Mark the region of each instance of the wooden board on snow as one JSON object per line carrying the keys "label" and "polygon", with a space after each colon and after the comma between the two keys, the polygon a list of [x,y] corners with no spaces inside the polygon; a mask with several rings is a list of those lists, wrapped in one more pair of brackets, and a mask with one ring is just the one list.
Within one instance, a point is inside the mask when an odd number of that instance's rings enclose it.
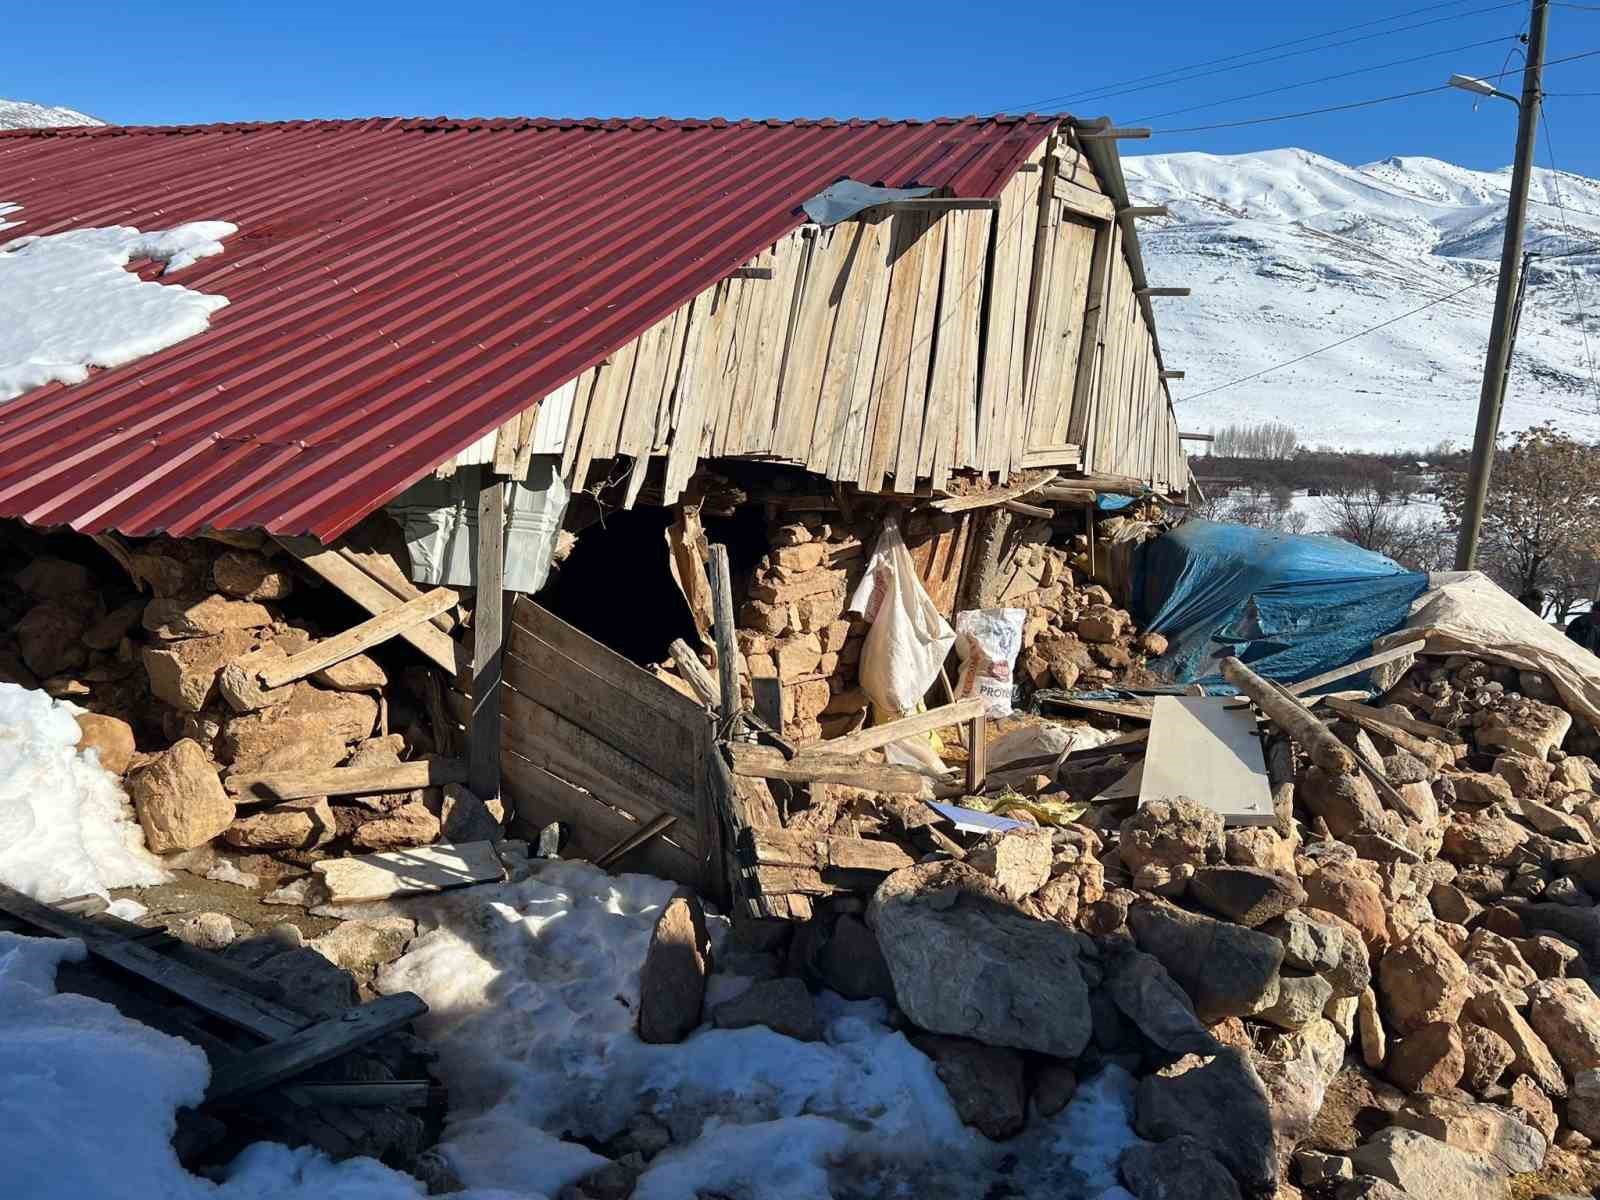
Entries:
{"label": "wooden board on snow", "polygon": [[311,867],[326,884],[333,904],[364,902],[439,891],[481,882],[497,882],[504,878],[504,868],[491,842],[485,841],[455,844],[442,843],[403,850],[324,860]]}
{"label": "wooden board on snow", "polygon": [[1155,800],[1186,797],[1219,812],[1227,826],[1268,825],[1275,817],[1265,763],[1254,719],[1248,709],[1231,707],[1230,697],[1157,696],[1154,702],[1149,738],[1138,795],[1141,807]]}

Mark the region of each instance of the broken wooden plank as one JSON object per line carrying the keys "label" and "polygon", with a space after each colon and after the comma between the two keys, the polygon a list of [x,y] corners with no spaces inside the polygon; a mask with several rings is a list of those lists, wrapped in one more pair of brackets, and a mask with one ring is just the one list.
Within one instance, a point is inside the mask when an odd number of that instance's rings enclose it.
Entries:
{"label": "broken wooden plank", "polygon": [[[314,538],[282,536],[275,539],[305,566],[372,615],[379,615],[398,607],[403,603],[388,586],[378,581],[336,551],[322,547]],[[401,631],[399,636],[444,670],[452,682],[458,676],[457,644],[451,637],[431,623],[422,623]]]}
{"label": "broken wooden plank", "polygon": [[265,688],[277,688],[348,659],[388,640],[457,604],[457,594],[449,588],[437,587],[417,598],[377,615],[337,635],[318,642],[301,652],[265,667],[258,674]]}
{"label": "broken wooden plank", "polygon": [[429,758],[396,766],[327,768],[321,770],[254,773],[231,776],[224,781],[226,789],[240,803],[268,803],[316,796],[355,795],[401,792],[468,781],[468,764],[461,759]]}
{"label": "broken wooden plank", "polygon": [[814,837],[786,830],[748,830],[741,834],[738,847],[741,859],[748,865],[776,865],[870,871],[886,874],[914,864],[915,859],[895,843],[873,839],[822,836]]}
{"label": "broken wooden plank", "polygon": [[474,793],[488,801],[500,795],[500,738],[504,629],[504,482],[497,478],[485,481],[478,492],[476,560],[477,597],[473,615],[473,647],[471,693],[472,709],[468,738],[469,784]]}
{"label": "broken wooden plank", "polygon": [[1353,719],[1382,727],[1379,731],[1392,740],[1389,729],[1401,731],[1419,738],[1435,739],[1453,747],[1465,745],[1459,734],[1442,726],[1417,719],[1401,716],[1335,695],[1314,698],[1331,709]]}
{"label": "broken wooden plank", "polygon": [[1154,709],[1149,700],[1102,700],[1063,695],[1045,697],[1041,702],[1080,710],[1096,712],[1134,720],[1150,720]]}
{"label": "broken wooden plank", "polygon": [[1270,785],[1254,718],[1246,709],[1230,708],[1227,697],[1157,696],[1154,701],[1147,751],[1136,788],[1140,805],[1183,795],[1215,810],[1229,826],[1269,825],[1275,818]]}
{"label": "broken wooden plank", "polygon": [[62,913],[6,885],[0,884],[0,910],[55,936],[81,938],[91,955],[110,963],[183,1000],[206,1013],[268,1041],[284,1038],[302,1030],[310,1022],[284,1007],[236,989],[155,950],[68,913]]}
{"label": "broken wooden plank", "polygon": [[782,751],[772,747],[730,742],[727,747],[733,773],[744,778],[779,780],[794,783],[840,783],[880,792],[921,795],[930,782],[928,777],[911,768],[865,759],[858,755],[839,755],[816,749],[803,750],[792,758],[786,758]]}
{"label": "broken wooden plank", "polygon": [[741,708],[737,663],[736,622],[732,595],[731,568],[726,547],[719,544],[710,547],[709,577],[712,589],[713,611],[713,631],[716,645],[718,676],[718,715],[720,731],[723,737],[732,738],[739,736],[738,719]]}
{"label": "broken wooden plank", "polygon": [[955,513],[990,507],[1012,500],[1017,500],[1047,486],[1058,478],[1059,472],[1047,471],[1034,480],[976,494],[950,497],[933,501],[930,507],[939,512]]}
{"label": "broken wooden plank", "polygon": [[679,676],[686,681],[702,702],[714,709],[718,706],[720,691],[718,684],[699,657],[683,639],[675,639],[669,645],[669,651]]}
{"label": "broken wooden plank", "polygon": [[404,1026],[429,1011],[426,1004],[411,992],[387,995],[224,1062],[214,1065],[205,1098],[213,1102],[262,1090],[340,1056]]}
{"label": "broken wooden plank", "polygon": [[953,725],[962,724],[984,714],[986,703],[981,697],[972,697],[865,729],[833,739],[816,743],[802,751],[814,750],[836,755],[859,754],[904,739]]}
{"label": "broken wooden plank", "polygon": [[742,877],[762,895],[775,896],[793,893],[822,896],[853,892],[865,893],[873,891],[883,879],[882,872],[868,871],[821,870],[813,868],[789,866],[758,865],[742,869]]}
{"label": "broken wooden plank", "polygon": [[327,887],[333,904],[353,903],[435,892],[478,883],[500,881],[504,876],[503,864],[489,841],[456,844],[442,843],[402,850],[323,860],[311,866]]}
{"label": "broken wooden plank", "polygon": [[1346,775],[1356,770],[1356,756],[1336,738],[1328,728],[1297,699],[1258,675],[1235,657],[1229,656],[1220,662],[1220,673],[1260,708],[1264,714],[1304,748],[1314,763],[1333,774]]}
{"label": "broken wooden plank", "polygon": [[1094,488],[1064,485],[1055,485],[1040,489],[1037,494],[1038,498],[1057,503],[1078,505],[1095,503],[1096,493]]}
{"label": "broken wooden plank", "polygon": [[1054,510],[1043,506],[1031,504],[1017,500],[1006,500],[1002,506],[1009,512],[1038,519],[1053,519],[1056,515]]}
{"label": "broken wooden plank", "polygon": [[649,822],[642,828],[623,838],[594,858],[593,864],[603,869],[608,868],[614,863],[633,851],[642,847],[657,837],[663,835],[677,822],[678,818],[670,813],[663,813]]}
{"label": "broken wooden plank", "polygon": [[1318,687],[1340,680],[1405,656],[1421,652],[1426,646],[1425,639],[1416,639],[1366,657],[1347,665],[1318,675],[1290,686],[1287,690],[1293,695],[1301,696]]}

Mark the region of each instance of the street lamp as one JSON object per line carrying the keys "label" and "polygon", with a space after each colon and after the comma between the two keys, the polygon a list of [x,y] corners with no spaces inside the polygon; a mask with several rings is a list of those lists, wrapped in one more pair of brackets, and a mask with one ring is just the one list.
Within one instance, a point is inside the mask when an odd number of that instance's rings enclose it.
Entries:
{"label": "street lamp", "polygon": [[1451,87],[1485,97],[1497,97],[1510,101],[1520,109],[1522,103],[1514,96],[1498,89],[1484,79],[1460,74],[1452,74],[1447,83]]}

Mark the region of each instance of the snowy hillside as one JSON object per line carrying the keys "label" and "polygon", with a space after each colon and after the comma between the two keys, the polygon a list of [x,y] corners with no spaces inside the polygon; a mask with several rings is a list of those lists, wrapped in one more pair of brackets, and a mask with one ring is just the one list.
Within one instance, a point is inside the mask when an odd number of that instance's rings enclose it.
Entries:
{"label": "snowy hillside", "polygon": [[[1234,156],[1191,153],[1128,158],[1123,162],[1135,203],[1167,203],[1171,217],[1140,221],[1141,241],[1152,285],[1191,285],[1193,297],[1155,301],[1164,357],[1187,377],[1172,386],[1185,431],[1274,418],[1292,423],[1303,442],[1371,450],[1471,443],[1492,305],[1509,171],[1476,172],[1432,158],[1403,156],[1354,168],[1297,148]],[[1600,253],[1534,263],[1503,421],[1508,432],[1549,418],[1582,435],[1600,438],[1600,396],[1588,363],[1600,370]],[[1539,171],[1533,184],[1527,248],[1553,253],[1600,243],[1600,181]],[[1183,399],[1337,341],[1476,282],[1466,293],[1308,360],[1186,403]],[[1587,343],[1579,309],[1588,312]]]}
{"label": "snowy hillside", "polygon": [[47,106],[25,101],[0,98],[0,130],[7,129],[99,125],[105,123],[96,118],[69,108]]}

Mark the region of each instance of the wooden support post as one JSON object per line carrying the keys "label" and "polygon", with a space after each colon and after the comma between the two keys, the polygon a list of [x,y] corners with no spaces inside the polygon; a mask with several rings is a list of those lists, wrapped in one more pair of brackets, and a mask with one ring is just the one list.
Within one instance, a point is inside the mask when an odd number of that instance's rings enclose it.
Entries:
{"label": "wooden support post", "polygon": [[1186,287],[1145,287],[1136,289],[1135,294],[1142,297],[1187,297],[1191,295],[1192,288]]}
{"label": "wooden support post", "polygon": [[712,589],[714,632],[717,654],[719,692],[718,709],[720,731],[729,739],[737,739],[741,733],[738,655],[729,558],[725,546],[714,545],[710,547],[709,576]]}
{"label": "wooden support post", "polygon": [[503,595],[504,559],[503,517],[504,513],[504,482],[498,478],[487,478],[479,490],[476,557],[477,596],[473,619],[472,709],[468,751],[470,789],[487,803],[500,795],[500,690],[502,670],[504,602]]}
{"label": "wooden support post", "polygon": [[693,649],[682,639],[676,639],[669,644],[669,651],[679,674],[691,687],[702,702],[713,708],[717,707],[719,692],[717,683]]}
{"label": "wooden support post", "polygon": [[966,776],[967,794],[974,795],[981,793],[986,777],[986,716],[981,714],[971,719],[968,736],[968,756]]}

